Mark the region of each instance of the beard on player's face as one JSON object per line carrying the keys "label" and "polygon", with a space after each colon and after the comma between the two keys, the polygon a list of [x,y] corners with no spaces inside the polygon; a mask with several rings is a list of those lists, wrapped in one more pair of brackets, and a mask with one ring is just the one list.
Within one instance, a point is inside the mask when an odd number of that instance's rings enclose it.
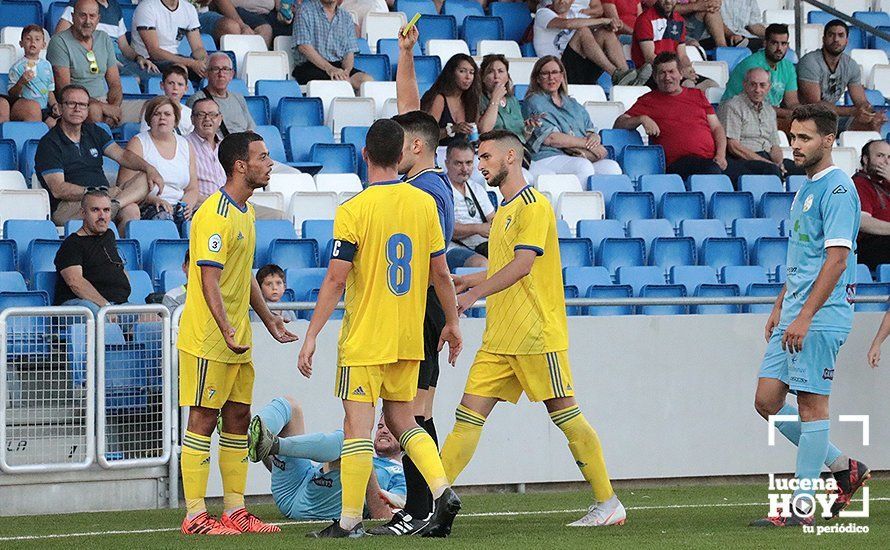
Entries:
{"label": "beard on player's face", "polygon": [[506,179],[508,175],[508,171],[506,167],[504,162],[502,162],[500,168],[499,166],[498,172],[486,180],[489,187],[500,187],[501,185]]}

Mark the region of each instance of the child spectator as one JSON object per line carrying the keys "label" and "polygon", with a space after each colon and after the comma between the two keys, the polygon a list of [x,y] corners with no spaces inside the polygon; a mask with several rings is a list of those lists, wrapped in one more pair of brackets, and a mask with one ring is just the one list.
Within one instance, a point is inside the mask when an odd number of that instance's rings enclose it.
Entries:
{"label": "child spectator", "polygon": [[52,66],[47,60],[40,58],[40,53],[46,46],[44,31],[40,26],[32,24],[22,29],[20,45],[24,50],[25,55],[9,68],[9,83],[8,94],[11,102],[10,121],[43,121],[51,128],[55,125],[58,114],[54,92],[55,87]]}
{"label": "child spectator", "polygon": [[[286,289],[286,276],[284,270],[276,264],[268,264],[259,269],[256,275],[257,282],[260,286],[264,299],[269,303],[279,303]],[[296,321],[296,316],[292,310],[281,310],[272,312],[286,320],[284,321]],[[251,321],[261,321],[255,312],[251,309]]]}
{"label": "child spectator", "polygon": [[187,283],[189,267],[189,251],[186,250],[182,266],[182,270],[186,278],[186,283],[170,290],[163,295],[162,304],[169,309],[172,314],[177,307],[184,304],[186,300]]}
{"label": "child spectator", "polygon": [[[179,108],[181,114],[179,123],[175,132],[184,137],[188,136],[192,132],[194,128],[191,118],[191,109],[181,102],[183,97],[187,90],[188,84],[188,73],[184,66],[176,64],[172,64],[165,67],[162,73],[162,78],[161,87],[164,95],[172,100]],[[146,121],[143,113],[141,119],[140,132],[145,132],[149,130],[148,122]]]}

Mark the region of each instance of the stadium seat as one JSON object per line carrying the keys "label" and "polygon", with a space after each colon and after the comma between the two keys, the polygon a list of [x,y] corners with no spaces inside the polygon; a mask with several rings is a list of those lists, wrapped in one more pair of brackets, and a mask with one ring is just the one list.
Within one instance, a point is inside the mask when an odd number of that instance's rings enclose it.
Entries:
{"label": "stadium seat", "polygon": [[256,233],[256,244],[253,264],[257,269],[269,263],[269,247],[275,239],[294,240],[297,238],[293,224],[286,220],[257,220],[255,225]]}
{"label": "stadium seat", "polygon": [[0,292],[0,311],[7,308],[14,307],[43,307],[49,305],[48,298],[45,292],[39,291],[26,291],[22,292]]}
{"label": "stadium seat", "polygon": [[157,239],[151,245],[149,249],[149,261],[143,264],[145,269],[149,274],[155,286],[160,285],[163,272],[169,270],[181,270],[185,255],[189,249],[189,241],[186,239]]}
{"label": "stadium seat", "polygon": [[[301,237],[305,239],[312,239],[317,242],[320,253],[324,253],[328,248],[328,246],[333,237],[333,220],[329,219],[307,219],[301,223]],[[322,265],[326,265],[326,258],[322,258]]]}
{"label": "stadium seat", "polygon": [[869,268],[863,264],[857,264],[855,274],[855,282],[858,286],[858,284],[868,283],[872,283],[873,281]]}
{"label": "stadium seat", "polygon": [[16,242],[9,239],[0,240],[0,271],[18,271],[18,258]]}
{"label": "stadium seat", "polygon": [[122,239],[118,238],[116,242],[118,253],[124,264],[125,268],[129,268],[134,270],[138,270],[142,269],[142,256],[139,244],[135,239]]}
{"label": "stadium seat", "polygon": [[340,195],[347,194],[354,195],[362,191],[362,185],[357,175],[353,173],[342,173],[338,174],[330,173],[321,173],[315,176],[318,191],[334,192]]}
{"label": "stadium seat", "polygon": [[650,146],[634,145],[628,145],[624,150],[622,162],[623,172],[629,176],[633,181],[637,181],[643,176],[649,174],[662,174],[665,170],[665,158],[663,148],[659,145]]}
{"label": "stadium seat", "polygon": [[762,218],[784,219],[789,217],[792,204],[794,199],[795,193],[787,192],[777,193],[779,192],[767,192],[762,195],[759,205],[758,214]]}
{"label": "stadium seat", "polygon": [[529,26],[532,22],[532,18],[528,6],[522,3],[504,2],[494,2],[489,4],[490,11],[492,16],[501,18],[504,24],[504,35],[506,39],[521,42]]}
{"label": "stadium seat", "polygon": [[435,4],[430,0],[396,0],[395,5],[395,11],[402,12],[406,14],[412,14],[419,13],[423,16],[433,15],[437,14],[437,9]]}
{"label": "stadium seat", "polygon": [[682,285],[687,289],[687,295],[694,295],[697,288],[701,285],[714,285],[719,284],[716,271],[712,268],[708,266],[681,265],[671,267],[669,271],[669,280],[671,284]]}
{"label": "stadium seat", "polygon": [[280,100],[284,98],[298,98],[302,97],[302,92],[298,82],[291,80],[261,80],[256,81],[255,90],[255,96],[266,96],[268,100],[273,120],[278,121],[278,108]]}
{"label": "stadium seat", "polygon": [[788,237],[762,237],[755,240],[752,250],[752,265],[757,265],[769,272],[774,272],[777,266],[786,264],[787,259]]}
{"label": "stadium seat", "polygon": [[617,220],[626,225],[631,219],[647,219],[655,217],[655,203],[652,193],[644,192],[615,192],[612,196],[608,209],[608,218]]}
{"label": "stadium seat", "polygon": [[[602,87],[597,85],[568,84],[569,95],[579,103],[584,105],[590,102],[608,102],[606,95]],[[602,130],[611,133],[632,132],[628,130],[610,130],[611,126],[606,127],[597,127],[606,129]],[[640,140],[639,144],[642,144],[642,140]]]}
{"label": "stadium seat", "polygon": [[621,163],[625,148],[630,145],[637,145],[642,146],[643,142],[639,133],[631,130],[605,128],[600,130],[601,141],[604,146],[611,146],[615,152],[615,158]]}
{"label": "stadium seat", "polygon": [[367,181],[367,167],[362,155],[362,151],[365,146],[366,138],[369,127],[363,126],[347,126],[342,128],[341,133],[341,143],[352,144],[355,149],[358,167],[358,172],[359,178],[363,181]]}
{"label": "stadium seat", "polygon": [[659,206],[659,216],[670,221],[675,228],[678,228],[682,221],[688,219],[704,219],[706,211],[704,194],[700,192],[666,192],[662,196]]}
{"label": "stadium seat", "polygon": [[0,273],[0,292],[23,292],[28,291],[28,289],[22,274],[16,271],[4,271]]}
{"label": "stadium seat", "polygon": [[142,254],[142,264],[147,266],[150,259],[151,245],[156,239],[179,240],[180,238],[176,225],[172,221],[164,220],[133,220],[126,225],[126,237],[137,241]]}
{"label": "stadium seat", "polygon": [[307,301],[310,291],[319,289],[326,273],[326,268],[299,268],[286,271],[287,287],[293,290],[296,301]]}
{"label": "stadium seat", "polygon": [[742,60],[753,53],[748,48],[742,47],[717,47],[715,53],[715,57],[716,61],[721,61],[726,63],[729,71],[731,72],[736,65]]}
{"label": "stadium seat", "polygon": [[48,303],[51,305],[55,304],[55,287],[58,275],[55,271],[46,271],[34,273],[31,282],[33,290],[42,291],[46,293],[48,297]]}
{"label": "stadium seat", "polygon": [[710,218],[720,220],[726,227],[730,227],[734,219],[741,218],[754,218],[754,200],[751,192],[715,192],[712,196],[710,204],[709,213]]}
{"label": "stadium seat", "polygon": [[581,184],[576,176],[572,174],[547,174],[541,175],[537,178],[536,188],[543,193],[549,193],[552,199],[554,205],[558,202],[560,194],[565,191],[574,192],[582,192]]}
{"label": "stadium seat", "polygon": [[838,145],[842,147],[850,147],[858,151],[861,151],[863,146],[867,143],[873,140],[879,140],[883,139],[880,133],[875,131],[854,131],[848,130],[841,133],[838,139]]}
{"label": "stadium seat", "polygon": [[351,84],[347,81],[319,80],[308,81],[306,88],[306,97],[317,97],[321,99],[325,118],[329,119],[331,105],[334,99],[338,97],[355,98],[355,94]]}
{"label": "stadium seat", "polygon": [[126,271],[130,282],[131,290],[127,303],[136,304],[146,304],[146,297],[154,292],[154,288],[149,274],[144,271]]}
{"label": "stadium seat", "polygon": [[594,175],[588,177],[587,185],[587,189],[591,191],[600,191],[607,208],[614,193],[619,191],[624,192],[634,192],[634,187],[629,178],[625,175]]}
{"label": "stadium seat", "polygon": [[435,56],[439,58],[443,68],[450,58],[456,54],[462,53],[470,56],[470,52],[466,42],[462,40],[434,40],[427,41],[427,48],[426,55]]}
{"label": "stadium seat", "polygon": [[645,265],[644,259],[645,255],[645,244],[642,239],[626,238],[607,238],[602,240],[598,249],[596,259],[596,264],[605,267],[610,273],[614,273],[620,266],[641,266]]}
{"label": "stadium seat", "polygon": [[316,143],[311,147],[310,154],[310,161],[319,164],[323,166],[320,173],[356,173],[357,169],[356,153],[354,147],[350,144],[332,144]]}
{"label": "stadium seat", "polygon": [[[699,297],[710,297],[714,298],[723,297],[738,297],[740,293],[739,287],[733,284],[727,284],[715,285],[708,284],[700,285],[695,291],[694,296]],[[732,314],[739,313],[741,309],[739,305],[727,304],[723,305],[707,304],[698,304],[691,307],[691,313],[696,314]]]}
{"label": "stadium seat", "polygon": [[607,285],[612,283],[611,277],[608,271],[602,266],[572,266],[563,268],[563,281],[565,286],[573,286],[579,289],[586,289],[592,285]]}
{"label": "stadium seat", "polygon": [[674,237],[674,231],[670,222],[664,219],[633,219],[628,222],[627,226],[628,232],[628,236],[632,238],[642,238],[647,244],[657,237]]}
{"label": "stadium seat", "polygon": [[254,132],[260,135],[268,148],[269,154],[273,160],[286,164],[289,163],[280,131],[277,126],[267,125],[258,125],[254,128]]}
{"label": "stadium seat", "polygon": [[[684,286],[680,285],[647,285],[643,286],[640,292],[640,297],[657,298],[681,298],[686,296],[686,290]],[[645,305],[638,307],[638,313],[644,315],[673,315],[686,314],[688,310],[686,305],[666,306]]]}
{"label": "stadium seat", "polygon": [[288,174],[271,174],[269,183],[266,187],[267,191],[283,193],[282,194],[286,208],[290,204],[293,194],[299,192],[316,192],[315,182],[311,175],[305,173],[297,174],[286,173]]}
{"label": "stadium seat", "polygon": [[[745,292],[745,296],[760,297],[770,297],[774,301],[784,287],[783,283],[756,283],[748,286]],[[773,302],[762,304],[749,304],[744,307],[745,313],[771,313],[773,306]]]}
{"label": "stadium seat", "polygon": [[686,191],[682,178],[676,174],[648,174],[639,177],[640,191],[647,191],[653,193],[656,205],[660,203],[662,195],[667,192],[672,192],[677,193]]}
{"label": "stadium seat", "polygon": [[379,40],[396,38],[399,31],[403,26],[407,24],[406,16],[403,12],[381,13],[372,13],[367,13],[362,29],[363,36],[371,47],[371,53],[377,53],[376,47]]}
{"label": "stadium seat", "polygon": [[[397,73],[399,51],[398,40],[395,38],[386,38],[378,41],[377,46],[376,53],[387,56],[389,60],[392,74],[393,74],[394,79]],[[415,58],[422,55],[421,45],[415,44],[413,51]]]}
{"label": "stadium seat", "polygon": [[877,269],[878,279],[879,282],[890,282],[890,264],[880,264]]}
{"label": "stadium seat", "polygon": [[648,256],[648,264],[654,266],[658,266],[664,270],[670,269],[672,266],[683,265],[695,265],[696,255],[696,242],[690,237],[657,237],[650,244]]}
{"label": "stadium seat", "polygon": [[256,125],[269,125],[273,119],[271,115],[271,111],[268,98],[261,96],[245,96],[245,101],[252,119]]}
{"label": "stadium seat", "polygon": [[338,136],[344,126],[354,125],[361,126],[369,126],[373,124],[377,117],[376,107],[373,99],[361,97],[337,97],[332,100],[328,113],[326,124],[331,127],[335,136]]}
{"label": "stadium seat", "polygon": [[579,266],[593,266],[593,255],[592,244],[588,239],[582,238],[571,238],[569,239],[559,239],[559,244],[561,263],[562,267]]}
{"label": "stadium seat", "polygon": [[30,281],[34,273],[41,271],[55,271],[55,265],[54,261],[62,242],[61,241],[57,239],[36,239],[31,242],[27,249],[27,259],[19,265],[25,267],[24,276]]}
{"label": "stadium seat", "polygon": [[301,226],[304,220],[327,219],[333,219],[335,211],[339,203],[336,193],[314,191],[316,192],[295,192],[289,204],[288,211],[288,215],[293,221],[296,227]]}
{"label": "stadium seat", "polygon": [[575,236],[573,233],[572,229],[567,222],[563,219],[556,219],[557,234],[559,238],[571,238]]}
{"label": "stadium seat", "polygon": [[139,122],[126,122],[121,125],[120,130],[122,140],[128,142],[134,137],[141,131],[140,124]]}
{"label": "stadium seat", "polygon": [[24,142],[30,139],[35,139],[39,140],[48,130],[47,124],[40,122],[29,122],[14,121],[0,123],[0,138],[13,140],[16,144],[18,151],[23,150]]}
{"label": "stadium seat", "polygon": [[656,266],[621,266],[616,269],[617,284],[630,285],[634,290],[635,295],[639,295],[643,286],[648,285],[665,285],[665,280],[664,271],[660,268]]}
{"label": "stadium seat", "polygon": [[242,66],[242,77],[245,81],[249,90],[253,91],[258,80],[286,80],[290,75],[290,66],[287,52],[279,51],[251,51],[246,54]]}
{"label": "stadium seat", "polygon": [[750,175],[746,174],[739,177],[739,190],[751,192],[754,200],[755,204],[759,203],[762,195],[767,192],[783,192],[784,190],[781,180],[777,176],[769,175]]}
{"label": "stadium seat", "polygon": [[441,72],[442,64],[438,56],[421,56],[415,55],[415,72],[417,77],[419,90],[423,90],[428,89],[433,83]]}
{"label": "stadium seat", "polygon": [[717,83],[718,87],[725,88],[729,78],[729,71],[728,64],[723,61],[694,61],[692,64],[696,74],[709,78]]}
{"label": "stadium seat", "polygon": [[287,137],[288,149],[290,160],[294,163],[310,163],[311,147],[316,143],[334,144],[334,137],[332,131],[328,126],[306,126],[302,127],[290,127],[287,132]]}
{"label": "stadium seat", "polygon": [[284,201],[284,194],[277,192],[261,191],[257,190],[249,197],[247,201],[256,206],[259,206],[279,211],[284,211],[286,205]]}
{"label": "stadium seat", "polygon": [[15,142],[10,139],[0,139],[0,169],[5,170],[18,170],[19,164],[17,147]]}
{"label": "stadium seat", "polygon": [[468,16],[464,20],[461,26],[459,35],[469,46],[471,53],[475,56],[478,44],[481,40],[504,40],[504,26],[502,20],[498,17],[474,16]]}
{"label": "stadium seat", "polygon": [[46,220],[7,219],[3,224],[3,239],[11,241],[15,243],[15,247],[18,252],[17,262],[19,266],[25,267],[27,258],[28,248],[31,242],[36,239],[58,240],[59,236],[55,226],[52,221]]}
{"label": "stadium seat", "polygon": [[[454,17],[449,15],[423,14],[416,24],[420,35],[421,48],[425,52],[427,43],[430,39],[444,40],[453,40],[458,38],[456,21]],[[411,12],[412,14],[419,12]]]}
{"label": "stadium seat", "polygon": [[[54,33],[59,20],[67,7],[69,6],[69,2],[55,1],[50,4],[46,12],[45,23],[45,27],[50,33]],[[132,20],[132,13],[131,18]]]}
{"label": "stadium seat", "polygon": [[646,86],[613,86],[611,93],[610,100],[623,103],[627,110],[631,108],[641,96],[651,92],[651,89]]}
{"label": "stadium seat", "polygon": [[581,192],[569,192],[567,191],[560,194],[559,199],[555,202],[556,207],[557,219],[561,219],[570,227],[575,227],[580,220],[596,220],[605,218],[605,207],[602,195],[598,192],[585,191]]}
{"label": "stadium seat", "polygon": [[43,27],[43,15],[45,8],[41,2],[37,1],[32,1],[19,0],[15,1],[7,1],[3,3],[3,10],[0,10],[0,27],[15,26],[23,27],[28,25],[33,24]]}
{"label": "stadium seat", "polygon": [[766,272],[759,266],[745,266],[739,265],[733,266],[729,266],[724,266],[720,271],[720,277],[723,284],[734,284],[741,288],[747,289],[750,284],[757,283],[769,283]]}
{"label": "stadium seat", "polygon": [[312,97],[284,97],[280,100],[277,112],[277,118],[273,117],[276,126],[280,128],[286,128],[294,126],[319,126],[324,125],[324,117],[323,104],[320,98]]}
{"label": "stadium seat", "polygon": [[701,252],[699,256],[699,264],[710,266],[718,271],[727,265],[738,266],[748,265],[747,256],[748,258],[747,245],[744,239],[740,238],[717,238],[711,237],[705,239],[701,247]]}
{"label": "stadium seat", "polygon": [[244,78],[244,63],[246,54],[250,52],[267,52],[268,49],[264,40],[261,36],[255,34],[253,35],[228,34],[220,37],[219,49],[235,53],[235,62],[238,78]]}
{"label": "stadium seat", "polygon": [[729,193],[734,191],[733,186],[729,177],[721,174],[719,175],[693,175],[689,177],[689,191],[698,191],[703,193],[708,204],[715,192],[724,192]]}
{"label": "stadium seat", "polygon": [[607,129],[613,127],[615,120],[627,110],[621,102],[599,101],[585,101],[584,106],[594,127],[598,129]]}
{"label": "stadium seat", "polygon": [[858,64],[861,70],[861,76],[863,85],[870,85],[873,81],[873,70],[876,65],[885,65],[889,63],[887,53],[879,49],[866,49],[854,48],[849,53],[850,57]]}
{"label": "stadium seat", "polygon": [[163,272],[161,278],[161,291],[166,293],[175,288],[178,288],[186,283],[187,278],[180,268],[176,270],[168,270]]}
{"label": "stadium seat", "polygon": [[18,171],[10,169],[12,170],[4,170],[0,171],[0,190],[27,190],[28,186],[23,175]]}
{"label": "stadium seat", "polygon": [[267,253],[267,263],[277,265],[285,270],[300,268],[314,268],[319,266],[318,255],[319,257],[318,245],[314,240],[308,239],[291,239],[274,239],[270,241],[269,247]]}
{"label": "stadium seat", "polygon": [[[214,37],[210,34],[202,33],[200,35],[202,44],[208,53],[213,52],[217,50]],[[185,57],[191,57],[192,49],[188,39],[181,40],[177,51],[178,55]],[[128,0],[126,0],[121,4],[126,4]],[[130,29],[129,25],[127,28]]]}
{"label": "stadium seat", "polygon": [[522,58],[522,53],[519,44],[511,40],[483,40],[479,41],[477,48],[477,56],[485,57],[485,55],[496,54],[503,55],[508,58]]}
{"label": "stadium seat", "polygon": [[388,81],[392,80],[392,76],[390,62],[388,56],[380,54],[356,54],[354,57],[354,65],[356,69],[366,73],[376,81]]}
{"label": "stadium seat", "polygon": [[731,230],[732,236],[747,239],[749,253],[753,252],[754,245],[756,240],[761,237],[780,237],[779,226],[777,220],[772,219],[752,218],[738,218],[732,222]]}
{"label": "stadium seat", "polygon": [[531,72],[536,61],[536,58],[523,58],[521,59],[514,59],[510,60],[510,74],[515,86],[516,85],[526,85],[530,84],[530,80]]}
{"label": "stadium seat", "polygon": [[603,239],[608,238],[625,238],[626,236],[623,224],[616,220],[608,219],[602,220],[580,220],[576,226],[576,237],[589,239],[591,241],[595,257],[599,247]]}
{"label": "stadium seat", "polygon": [[848,175],[852,176],[860,167],[860,151],[847,147],[834,147],[832,150],[832,160],[834,164]]}
{"label": "stadium seat", "polygon": [[[877,282],[879,283],[858,283],[856,286],[856,293],[857,297],[872,296],[885,296],[890,294],[890,283]],[[855,303],[854,308],[856,312],[863,312],[867,311],[876,312],[887,312],[887,302],[879,303]]]}
{"label": "stadium seat", "polygon": [[[587,290],[586,297],[596,299],[611,299],[632,298],[634,293],[633,288],[628,285],[592,285]],[[586,315],[595,316],[627,315],[632,315],[632,306],[627,305],[625,306],[588,306],[586,309]]]}
{"label": "stadium seat", "polygon": [[459,31],[463,26],[465,18],[469,16],[485,16],[482,5],[474,1],[469,1],[453,0],[442,7],[442,13],[446,15],[454,15]]}

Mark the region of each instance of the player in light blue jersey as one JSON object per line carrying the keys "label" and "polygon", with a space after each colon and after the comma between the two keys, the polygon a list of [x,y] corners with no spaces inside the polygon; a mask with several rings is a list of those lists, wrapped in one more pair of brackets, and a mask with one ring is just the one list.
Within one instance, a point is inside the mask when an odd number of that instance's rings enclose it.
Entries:
{"label": "player in light blue jersey", "polygon": [[[275,502],[282,514],[292,519],[300,520],[337,518],[341,515],[342,492],[339,463],[344,437],[342,429],[327,433],[306,433],[302,410],[293,397],[279,397],[271,401],[252,419],[249,430],[248,454],[253,463],[262,461],[272,472],[271,491]],[[400,444],[389,431],[381,414],[374,440],[375,455],[373,461],[375,476],[371,476],[366,495],[366,514],[373,519],[390,519],[392,515],[391,507],[403,507],[406,490]]]}
{"label": "player in light blue jersey", "polygon": [[[837,354],[852,328],[856,259],[855,245],[860,222],[860,201],[851,178],[832,164],[831,150],[837,134],[837,115],[821,103],[797,107],[792,114],[791,139],[795,164],[807,171],[807,181],[797,193],[791,208],[786,284],[776,301],[765,328],[768,345],[760,371],[754,406],[761,416],[780,415],[794,416],[798,420],[776,422],[777,429],[798,448],[795,477],[799,480],[819,478],[823,463],[830,468],[838,484],[837,499],[831,510],[834,517],[848,505],[853,495],[869,477],[869,469],[863,463],[849,458],[829,442],[829,401]],[[767,517],[753,522],[751,526],[796,526],[813,524],[814,509],[801,509],[797,506],[788,517]],[[797,407],[784,403],[789,390],[797,396]],[[798,490],[795,494],[807,493],[812,497],[814,490]]]}

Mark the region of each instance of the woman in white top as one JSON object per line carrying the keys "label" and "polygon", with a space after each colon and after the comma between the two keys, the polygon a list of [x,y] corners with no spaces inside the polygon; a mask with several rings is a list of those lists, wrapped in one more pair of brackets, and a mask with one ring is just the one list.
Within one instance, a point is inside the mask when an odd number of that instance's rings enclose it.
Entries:
{"label": "woman in white top", "polygon": [[[165,96],[159,96],[148,101],[145,106],[144,119],[148,124],[150,129],[133,137],[127,145],[127,149],[140,156],[157,169],[165,181],[164,190],[159,194],[155,190],[141,203],[142,219],[172,219],[178,224],[190,218],[198,202],[199,194],[196,172],[195,156],[190,144],[186,139],[174,132],[180,121],[180,111],[174,101]],[[134,175],[131,171],[122,167],[118,175],[118,182],[126,181]]]}

